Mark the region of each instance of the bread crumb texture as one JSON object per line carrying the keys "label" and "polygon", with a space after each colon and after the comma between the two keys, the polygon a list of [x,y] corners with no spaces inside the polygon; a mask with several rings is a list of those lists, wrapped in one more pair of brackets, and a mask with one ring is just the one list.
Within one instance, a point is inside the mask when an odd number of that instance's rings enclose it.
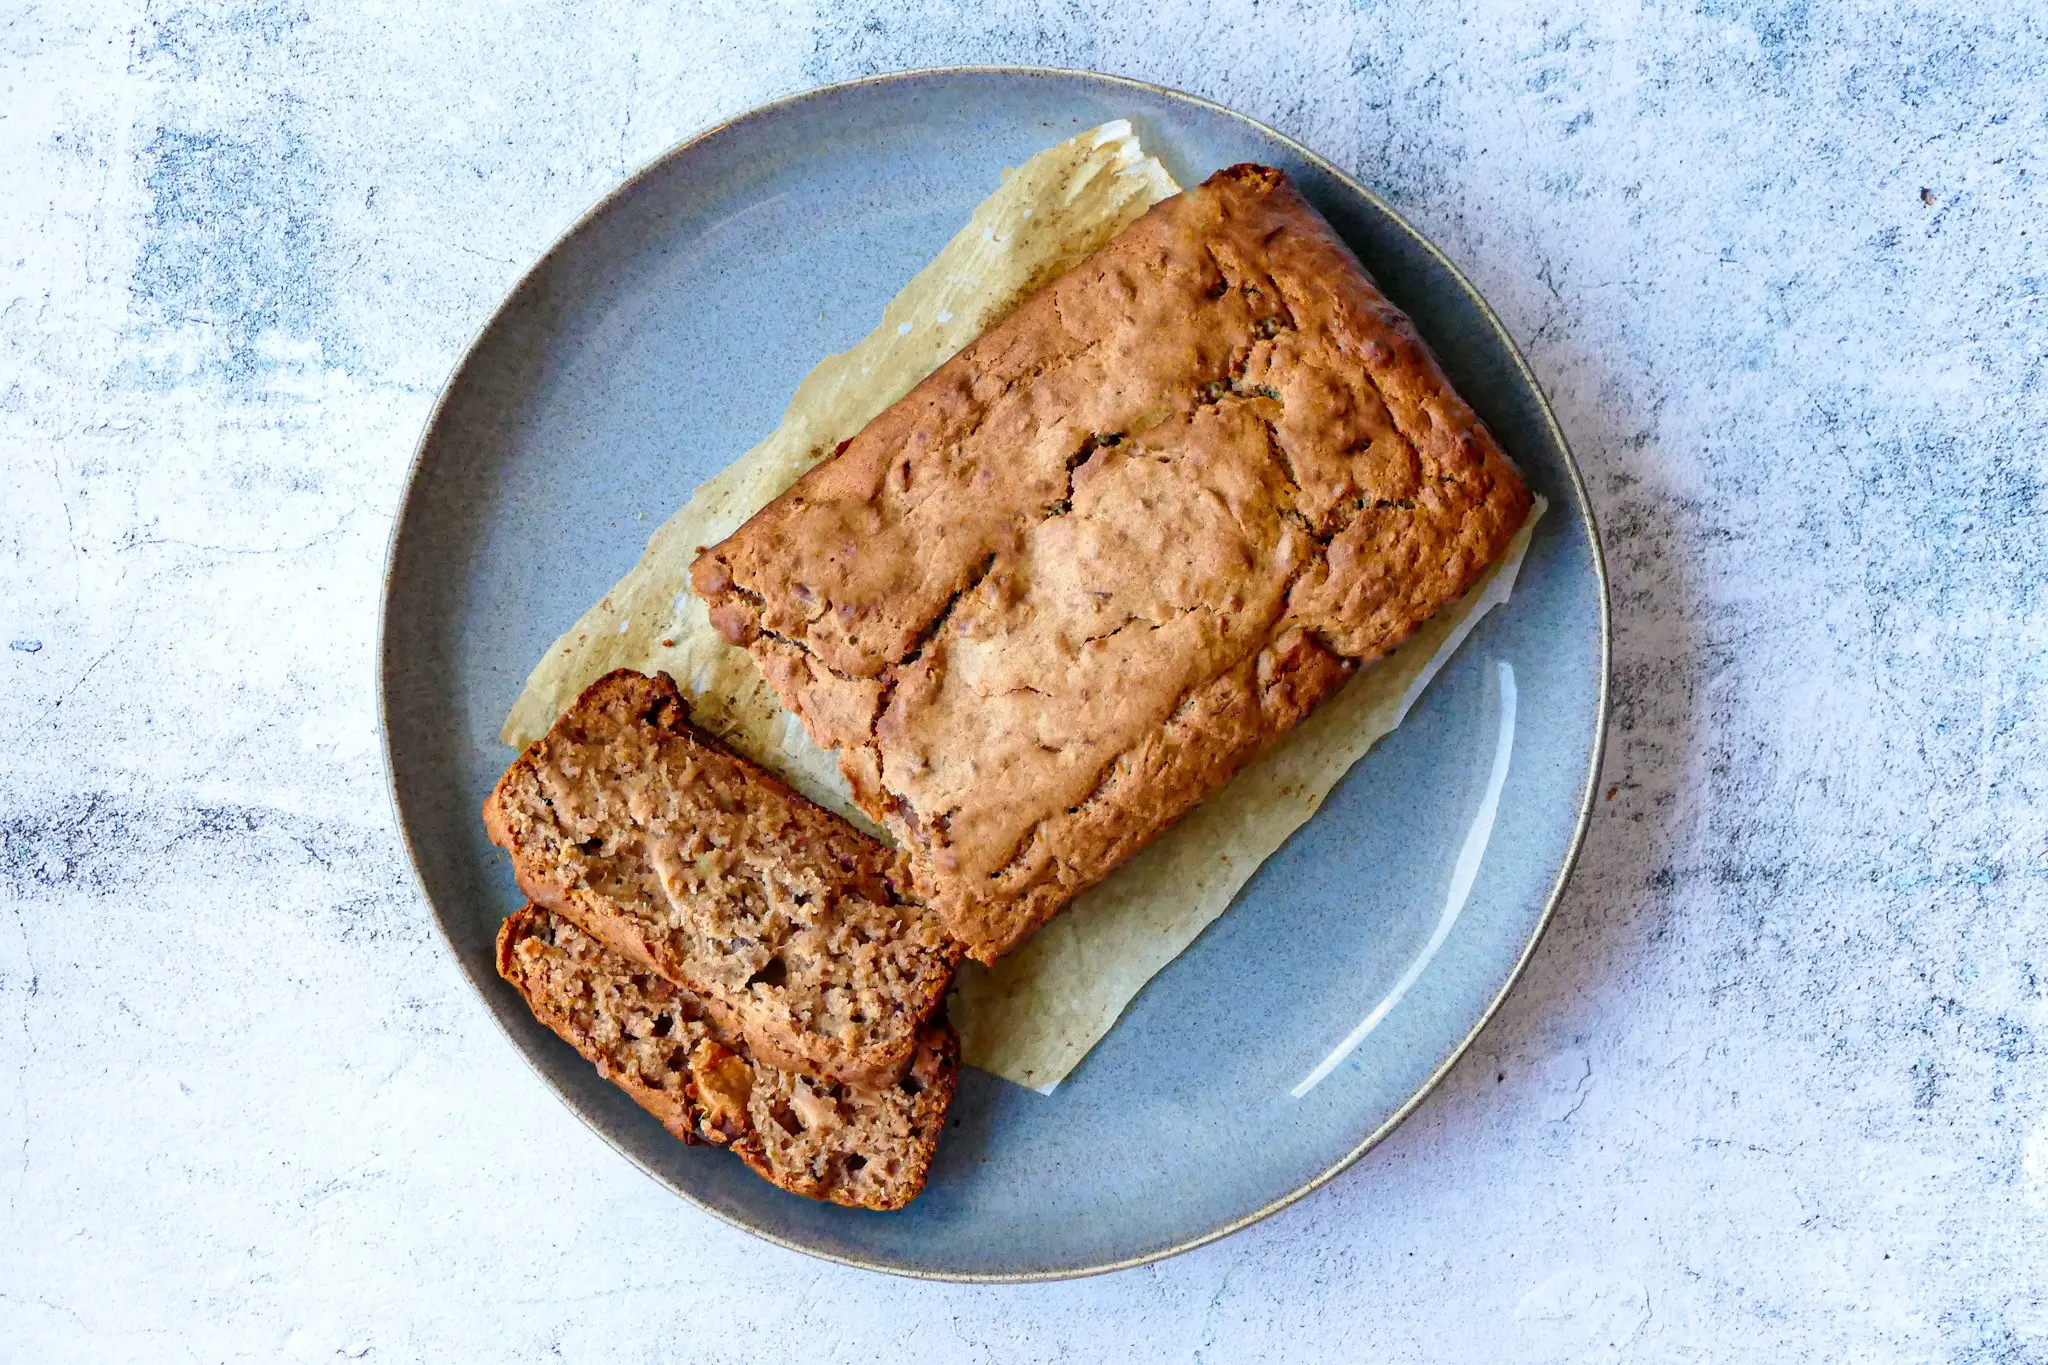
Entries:
{"label": "bread crumb texture", "polygon": [[484,808],[491,839],[510,851],[522,891],[630,959],[697,995],[729,1031],[746,1040],[754,1056],[779,1066],[866,1085],[894,1081],[911,1063],[921,1024],[941,1003],[959,952],[932,912],[897,895],[901,856],[809,802],[689,724],[686,704],[671,680],[621,670],[599,680],[506,772]]}
{"label": "bread crumb texture", "polygon": [[790,1192],[851,1207],[885,1210],[903,1207],[921,1191],[954,1089],[958,1065],[958,1041],[942,1017],[927,1021],[919,1033],[912,1063],[898,1079],[878,1087],[861,1087],[766,1065],[747,1056],[745,1042],[722,1032],[700,999],[620,955],[545,908],[529,905],[506,920],[498,940],[498,969],[540,1019],[685,1143],[727,1146],[762,1177]]}

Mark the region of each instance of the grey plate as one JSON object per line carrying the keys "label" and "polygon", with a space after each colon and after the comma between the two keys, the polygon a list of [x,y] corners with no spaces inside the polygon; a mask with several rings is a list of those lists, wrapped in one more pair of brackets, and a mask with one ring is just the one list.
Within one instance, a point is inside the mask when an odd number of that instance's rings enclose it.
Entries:
{"label": "grey plate", "polygon": [[[422,440],[393,534],[384,607],[380,701],[394,805],[428,899],[455,955],[510,1038],[566,1104],[631,1161],[705,1210],[784,1245],[867,1268],[958,1279],[1055,1278],[1138,1264],[1223,1236],[1307,1193],[1359,1157],[1420,1101],[1494,1010],[1531,953],[1573,861],[1591,806],[1606,712],[1608,617],[1601,558],[1580,478],[1541,393],[1496,318],[1449,263],[1385,205],[1310,151],[1242,116],[1183,94],[1099,74],[1007,69],[912,73],[823,89],[761,108],[675,148],[603,201],[534,267],[492,319],[450,380]],[[1412,315],[1457,385],[1550,503],[1512,602],[1483,623],[1398,730],[1342,783],[1319,815],[1252,879],[1232,910],[1146,989],[1112,1033],[1051,1098],[968,1071],[925,1194],[901,1214],[851,1212],[782,1194],[718,1150],[683,1147],[530,1017],[493,971],[493,933],[519,899],[504,858],[484,840],[477,809],[511,755],[495,736],[528,670],[548,643],[634,563],[652,528],[696,486],[772,428],[800,376],[871,329],[883,305],[995,188],[998,172],[1074,132],[1125,116],[1184,185],[1241,160],[1280,165],[1348,240],[1393,300]],[[1289,1091],[1409,973],[1443,918],[1454,866],[1487,792],[1500,726],[1502,661],[1512,665],[1520,716],[1496,820],[1469,898],[1429,962],[1358,1050],[1302,1099]]]}

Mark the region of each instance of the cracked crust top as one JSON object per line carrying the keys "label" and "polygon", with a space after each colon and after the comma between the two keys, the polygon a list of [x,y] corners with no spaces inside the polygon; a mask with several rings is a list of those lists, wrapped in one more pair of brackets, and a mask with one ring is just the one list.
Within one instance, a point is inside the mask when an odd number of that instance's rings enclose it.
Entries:
{"label": "cracked crust top", "polygon": [[1368,661],[1383,655],[1465,591],[1501,552],[1528,512],[1529,494],[1492,437],[1450,387],[1410,326],[1279,171],[1245,164],[1165,202],[955,357],[693,567],[693,586],[728,640],[750,646],[772,684],[818,742],[836,749],[862,807],[891,826],[910,855],[914,883],[979,960],[992,961],[1211,791]]}

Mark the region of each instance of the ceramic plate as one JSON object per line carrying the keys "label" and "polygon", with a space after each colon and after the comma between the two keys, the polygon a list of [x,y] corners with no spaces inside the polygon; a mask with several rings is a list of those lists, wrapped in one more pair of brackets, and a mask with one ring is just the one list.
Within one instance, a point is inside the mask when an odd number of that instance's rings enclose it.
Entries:
{"label": "ceramic plate", "polygon": [[[461,966],[538,1074],[593,1130],[662,1184],[729,1222],[809,1254],[900,1273],[963,1279],[1053,1278],[1137,1264],[1223,1236],[1307,1193],[1358,1158],[1419,1102],[1493,1012],[1532,951],[1575,856],[1592,800],[1606,709],[1607,605],[1597,541],[1577,470],[1540,392],[1499,322],[1450,263],[1379,200],[1305,148],[1243,116],[1180,93],[1095,74],[1011,69],[909,73],[814,91],[761,108],[677,147],[609,196],[538,262],[494,316],[451,378],[423,437],[393,533],[382,630],[381,701],[393,802],[428,900]],[[1085,128],[1122,116],[1183,185],[1242,160],[1280,165],[1344,236],[1549,503],[1510,604],[1486,618],[1399,728],[1356,767],[1310,824],[1253,878],[1228,913],[1155,980],[1069,1080],[1048,1097],[967,1071],[924,1195],[894,1215],[842,1210],[778,1192],[721,1150],[683,1147],[532,1018],[493,971],[493,934],[519,899],[505,858],[485,841],[477,810],[511,755],[496,734],[540,651],[635,562],[651,530],[706,478],[771,430],[800,376],[871,329],[884,303],[957,230],[1007,167]],[[1294,1094],[1334,1048],[1377,1014],[1363,1042],[1304,1095]]]}

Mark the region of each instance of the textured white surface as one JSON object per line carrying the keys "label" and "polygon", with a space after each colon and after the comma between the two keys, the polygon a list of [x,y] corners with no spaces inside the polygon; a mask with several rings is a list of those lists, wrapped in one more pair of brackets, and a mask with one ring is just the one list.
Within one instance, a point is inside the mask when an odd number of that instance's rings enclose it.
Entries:
{"label": "textured white surface", "polygon": [[[2048,1361],[2048,629],[2043,441],[2048,435],[2048,27],[2040,4],[1708,0],[1696,5],[1201,3],[1126,6],[901,0],[874,11],[730,4],[45,4],[0,6],[0,1014],[0,1359],[31,1361],[350,1359],[1275,1360]],[[1378,1152],[1327,1190],[1239,1237],[1150,1269],[1066,1285],[972,1289],[892,1281],[807,1261],[734,1233],[662,1192],[580,1128],[500,1038],[433,936],[387,819],[373,728],[371,657],[383,540],[413,439],[455,354],[530,258],[623,173],[687,132],[778,93],[885,68],[995,59],[1093,66],[1186,87],[1272,120],[1379,187],[1468,270],[1528,349],[1588,472],[1615,574],[1619,700],[1603,801],[1580,873],[1522,990],[1438,1094]]]}

